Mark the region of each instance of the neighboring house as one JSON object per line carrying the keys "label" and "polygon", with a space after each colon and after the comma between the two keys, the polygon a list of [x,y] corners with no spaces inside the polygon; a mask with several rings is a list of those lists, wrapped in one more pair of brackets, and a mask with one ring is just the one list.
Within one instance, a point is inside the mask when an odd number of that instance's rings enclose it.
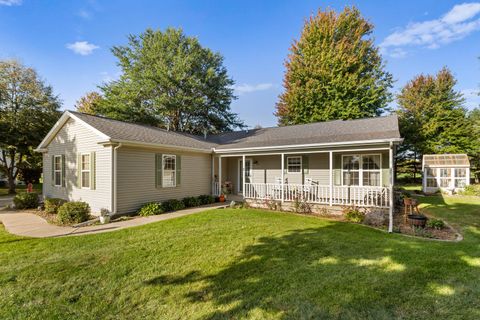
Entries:
{"label": "neighboring house", "polygon": [[451,192],[456,192],[463,189],[465,186],[470,184],[470,163],[467,154],[436,154],[434,155],[424,155],[422,164],[423,178],[423,191],[426,193],[434,193],[440,190]]}
{"label": "neighboring house", "polygon": [[241,131],[201,137],[74,112],[66,111],[38,147],[37,151],[43,152],[44,172],[43,196],[86,201],[95,213],[104,208],[114,213],[127,213],[137,211],[144,203],[204,194],[217,194],[227,191],[253,202],[278,201],[287,205],[296,199],[302,199],[316,205],[378,207],[392,210],[393,196],[393,157],[396,145],[402,141],[398,127],[398,120],[395,115],[383,117],[346,121],[333,121],[309,124]]}

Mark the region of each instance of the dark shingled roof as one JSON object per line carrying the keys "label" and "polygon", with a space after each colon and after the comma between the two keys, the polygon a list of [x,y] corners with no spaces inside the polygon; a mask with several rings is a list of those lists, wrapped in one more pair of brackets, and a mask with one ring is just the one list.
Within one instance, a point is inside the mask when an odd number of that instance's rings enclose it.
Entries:
{"label": "dark shingled roof", "polygon": [[272,146],[285,146],[303,144],[331,143],[400,138],[397,115],[393,115],[382,117],[343,121],[339,120],[307,124],[229,132],[221,134],[208,136],[206,141],[203,137],[188,134],[169,131],[154,127],[124,122],[103,117],[89,115],[70,111],[71,113],[114,140],[120,140],[145,143],[201,149],[208,150],[215,148],[219,150],[235,148],[252,148]]}
{"label": "dark shingled roof", "polygon": [[388,139],[400,138],[397,115],[390,116],[343,121],[339,120],[324,122],[318,122],[309,124],[257,129],[245,131],[231,132],[213,136],[210,139],[218,144],[217,149],[244,148],[249,148],[269,146],[283,146],[301,144],[332,143],[369,140]]}

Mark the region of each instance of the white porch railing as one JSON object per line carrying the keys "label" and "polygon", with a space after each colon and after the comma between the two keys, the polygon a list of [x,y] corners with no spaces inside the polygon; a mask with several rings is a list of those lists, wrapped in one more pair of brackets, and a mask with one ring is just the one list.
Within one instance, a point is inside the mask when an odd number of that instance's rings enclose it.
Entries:
{"label": "white porch railing", "polygon": [[220,185],[218,182],[214,182],[213,185],[213,195],[215,196],[219,196],[221,194]]}
{"label": "white porch railing", "polygon": [[[284,184],[283,201],[293,201],[296,199],[303,199],[310,203],[329,204],[331,199],[333,205],[355,206],[364,207],[375,207],[388,208],[390,203],[390,193],[388,187],[352,186],[332,186],[332,198],[330,199],[330,186],[326,185],[313,185],[291,184]],[[246,183],[244,197],[250,199],[254,199],[263,200],[267,199],[281,201],[282,199],[282,185],[271,183]]]}

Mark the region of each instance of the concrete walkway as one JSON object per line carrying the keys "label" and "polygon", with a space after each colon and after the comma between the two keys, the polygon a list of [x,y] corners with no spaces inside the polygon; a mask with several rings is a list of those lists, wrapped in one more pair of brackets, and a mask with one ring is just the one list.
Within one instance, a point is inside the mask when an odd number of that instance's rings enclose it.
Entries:
{"label": "concrete walkway", "polygon": [[0,208],[5,207],[3,206],[11,205],[13,204],[13,200],[14,196],[0,196]]}
{"label": "concrete walkway", "polygon": [[135,217],[132,219],[120,221],[102,225],[95,225],[75,228],[69,227],[57,226],[49,223],[41,217],[33,213],[9,211],[0,211],[0,222],[2,222],[8,232],[16,235],[23,236],[40,238],[49,237],[74,236],[109,232],[118,230],[147,224],[202,212],[207,210],[226,207],[225,203],[221,204],[216,204],[194,208],[182,210],[170,213],[146,217]]}

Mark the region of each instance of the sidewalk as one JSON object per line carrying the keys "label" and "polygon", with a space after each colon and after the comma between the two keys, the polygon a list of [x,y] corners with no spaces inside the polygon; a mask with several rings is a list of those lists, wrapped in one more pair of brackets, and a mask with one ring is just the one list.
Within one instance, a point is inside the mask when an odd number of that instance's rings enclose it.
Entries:
{"label": "sidewalk", "polygon": [[101,225],[86,226],[77,228],[58,226],[50,224],[40,216],[31,213],[10,211],[0,211],[0,222],[2,222],[8,232],[16,235],[23,236],[40,238],[49,237],[74,236],[109,232],[118,230],[147,224],[202,212],[208,210],[226,207],[225,203],[221,204],[216,203],[212,205],[192,208],[164,214],[146,217],[137,217],[132,219]]}

